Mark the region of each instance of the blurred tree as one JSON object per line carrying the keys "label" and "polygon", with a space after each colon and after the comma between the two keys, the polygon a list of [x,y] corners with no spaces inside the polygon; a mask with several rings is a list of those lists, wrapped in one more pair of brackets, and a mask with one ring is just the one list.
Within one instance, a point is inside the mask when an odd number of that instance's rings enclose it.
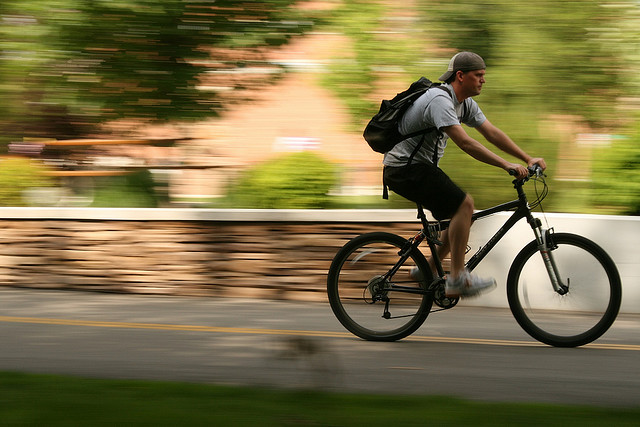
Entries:
{"label": "blurred tree", "polygon": [[395,8],[393,4],[388,2],[373,2],[366,0],[344,0],[339,8],[335,9],[330,20],[331,30],[341,32],[349,37],[352,45],[345,47],[343,56],[330,63],[330,72],[323,76],[324,83],[344,101],[353,118],[353,131],[361,131],[364,124],[377,110],[380,104],[379,93],[375,92],[377,84],[389,76],[402,75],[407,86],[407,72],[414,69],[414,64],[422,58],[421,54],[424,50],[424,42],[415,31],[418,24],[416,15],[410,10],[407,16],[407,8]]}
{"label": "blurred tree", "polygon": [[[423,15],[435,26],[444,46],[457,50],[475,50],[486,59],[488,84],[482,95],[482,106],[490,118],[527,150],[547,158],[552,178],[560,173],[556,166],[558,156],[571,154],[558,152],[559,142],[555,135],[540,136],[538,124],[542,118],[563,123],[568,116],[575,122],[584,122],[595,132],[616,133],[632,119],[633,103],[640,98],[640,58],[635,47],[640,36],[640,3],[632,1],[588,0],[561,2],[546,0],[531,2],[504,0],[457,0],[432,2],[424,0],[422,4]],[[618,212],[624,211],[620,204],[627,203],[627,213],[637,209],[633,201],[638,175],[626,171],[622,180],[610,174],[613,169],[619,169],[614,160],[623,150],[628,158],[633,158],[633,152],[640,153],[640,147],[614,144],[611,155],[596,159],[592,167],[600,181],[596,186],[601,189],[618,179],[614,201],[587,184],[582,188],[572,181],[551,180],[553,190],[545,204],[557,210],[587,211],[600,204],[599,199],[618,206]],[[480,207],[496,202],[489,173],[460,174],[462,184],[474,194]],[[456,150],[449,153],[443,164],[455,171],[467,170],[473,165],[468,157]],[[603,185],[603,175],[608,177],[609,184]],[[590,168],[588,162],[581,167]]]}
{"label": "blurred tree", "polygon": [[352,38],[353,54],[333,63],[333,72],[325,79],[341,96],[353,114],[358,126],[378,107],[379,99],[369,96],[380,80],[395,78],[404,72],[406,83],[422,75],[435,79],[446,65],[452,53],[461,50],[472,50],[484,57],[490,69],[489,79],[496,84],[483,97],[483,103],[527,105],[533,110],[581,116],[596,126],[617,126],[620,114],[613,106],[622,95],[637,94],[640,87],[640,76],[629,75],[629,71],[638,68],[640,61],[635,48],[640,31],[637,27],[640,5],[632,0],[585,0],[566,2],[543,0],[537,2],[504,0],[417,0],[413,8],[399,11],[388,3],[359,0],[345,0],[342,7],[335,11],[332,21],[336,28]]}
{"label": "blurred tree", "polygon": [[[399,8],[390,2],[368,2],[361,0],[345,0],[333,19],[336,31],[342,31],[352,39],[351,52],[333,63],[331,72],[324,80],[342,98],[353,117],[353,129],[360,131],[377,109],[381,98],[394,96],[394,92],[383,87],[394,87],[399,91],[421,75],[434,79],[441,75],[454,51],[471,50],[483,55],[488,65],[487,84],[479,101],[490,119],[504,130],[526,150],[546,158],[550,167],[550,177],[554,176],[559,144],[555,135],[542,134],[540,125],[541,119],[561,121],[569,115],[573,123],[585,122],[601,132],[611,133],[627,123],[640,98],[640,58],[637,41],[640,36],[640,3],[632,0],[582,0],[567,2],[543,0],[537,2],[505,0],[417,0],[408,8]],[[463,188],[473,194],[478,207],[485,207],[514,196],[506,178],[498,169],[482,165],[454,147],[450,147],[441,164]],[[561,207],[562,187],[566,183],[554,182],[554,190],[547,201]],[[497,179],[505,179],[506,185],[496,185]],[[472,129],[471,134],[482,140]]]}
{"label": "blurred tree", "polygon": [[[311,27],[310,19],[302,19],[302,12],[294,0],[243,1],[239,0],[122,0],[3,0],[0,7],[0,95],[4,101],[0,107],[0,138],[29,136],[65,138],[85,134],[96,124],[123,117],[149,121],[189,119],[214,114],[227,102],[220,92],[198,90],[204,71],[217,71],[236,76],[225,89],[227,94],[247,84],[236,70],[260,59],[264,48],[285,43],[289,37]],[[232,47],[237,54],[228,54]]]}
{"label": "blurred tree", "polygon": [[581,116],[596,126],[610,126],[618,120],[619,114],[612,107],[621,95],[628,93],[629,85],[628,68],[630,59],[620,50],[626,39],[623,30],[631,17],[627,12],[638,8],[637,1],[585,0],[565,2],[546,0],[531,2],[504,0],[470,0],[428,1],[424,0],[421,8],[438,30],[443,46],[455,50],[472,50],[484,57],[490,69],[490,77],[496,84],[484,99],[501,104],[524,103],[543,106],[546,114],[557,113]]}
{"label": "blurred tree", "polygon": [[594,186],[594,190],[591,194],[593,204],[606,213],[620,213],[630,215],[640,215],[640,121],[639,119],[626,137],[614,138],[610,146],[597,149],[594,156],[592,178]]}

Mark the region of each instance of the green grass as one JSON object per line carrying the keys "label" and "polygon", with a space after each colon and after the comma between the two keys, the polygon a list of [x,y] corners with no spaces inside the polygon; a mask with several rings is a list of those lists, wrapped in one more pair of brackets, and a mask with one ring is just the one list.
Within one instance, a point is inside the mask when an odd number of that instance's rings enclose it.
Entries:
{"label": "green grass", "polygon": [[640,408],[627,409],[533,404],[482,403],[442,397],[362,395],[307,391],[290,391],[197,384],[120,380],[86,379],[58,376],[15,373],[0,373],[0,426],[97,426],[106,425],[195,426],[199,425],[232,426],[287,426],[306,425],[361,426],[462,425],[484,426],[509,425],[581,426],[588,425],[637,425],[640,415]]}

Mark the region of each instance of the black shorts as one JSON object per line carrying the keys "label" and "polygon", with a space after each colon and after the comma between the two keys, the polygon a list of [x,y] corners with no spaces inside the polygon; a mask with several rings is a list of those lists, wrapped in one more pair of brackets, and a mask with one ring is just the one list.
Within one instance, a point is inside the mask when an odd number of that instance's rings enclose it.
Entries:
{"label": "black shorts", "polygon": [[384,166],[384,184],[398,195],[420,204],[430,211],[437,220],[449,219],[454,215],[466,197],[466,193],[461,189],[439,168],[430,164],[417,163],[406,166],[398,167]]}

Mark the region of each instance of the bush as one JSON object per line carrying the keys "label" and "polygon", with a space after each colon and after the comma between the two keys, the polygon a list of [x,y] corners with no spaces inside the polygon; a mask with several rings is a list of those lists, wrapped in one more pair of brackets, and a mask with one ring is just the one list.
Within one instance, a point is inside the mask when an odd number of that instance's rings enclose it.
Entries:
{"label": "bush", "polygon": [[27,158],[15,157],[7,157],[0,159],[0,206],[27,206],[28,204],[24,197],[25,190],[37,187],[51,187],[55,186],[55,179],[45,174],[47,170],[44,166],[38,164]]}
{"label": "bush", "polygon": [[263,209],[294,208],[301,209],[324,208],[329,204],[328,192],[338,181],[336,167],[313,152],[301,152],[283,156],[259,165],[244,172],[237,182],[228,190],[225,206],[237,208],[259,208]]}
{"label": "bush", "polygon": [[633,215],[640,215],[640,116],[627,136],[614,139],[612,145],[598,149],[594,154],[593,169],[593,180],[594,188],[592,192],[593,203],[600,211],[607,213]]}
{"label": "bush", "polygon": [[95,186],[94,199],[91,207],[150,208],[159,206],[155,190],[155,185],[151,174],[148,170],[145,170],[121,176],[99,177],[94,178]]}

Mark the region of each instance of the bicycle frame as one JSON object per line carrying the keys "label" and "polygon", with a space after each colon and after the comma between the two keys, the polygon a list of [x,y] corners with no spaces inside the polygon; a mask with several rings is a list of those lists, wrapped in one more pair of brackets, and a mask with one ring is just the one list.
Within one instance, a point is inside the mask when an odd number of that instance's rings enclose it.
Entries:
{"label": "bicycle frame", "polygon": [[[523,188],[525,180],[514,180],[513,184],[518,194],[518,199],[477,212],[472,215],[472,222],[497,213],[515,210],[498,231],[467,261],[466,266],[469,271],[475,269],[478,265],[515,224],[522,219],[526,218],[533,231],[554,289],[558,293],[562,295],[568,291],[568,285],[563,284],[550,251],[555,247],[553,240],[553,229],[543,230],[541,221],[532,215],[528,200]],[[429,222],[424,213],[422,207],[418,204],[418,216],[424,226],[420,233],[410,239],[405,247],[400,252],[401,260],[385,275],[388,280],[395,274],[408,257],[411,249],[416,248],[426,239],[434,259],[438,274],[427,290],[421,291],[393,284],[390,289],[403,292],[420,293],[433,292],[434,285],[439,284],[445,274],[440,260],[437,254],[437,246],[443,244],[437,240],[436,233],[449,227],[450,220]]]}
{"label": "bicycle frame", "polygon": [[470,258],[466,264],[467,269],[471,271],[475,268],[507,233],[514,225],[522,219],[526,218],[537,237],[540,233],[541,220],[534,218],[531,212],[526,195],[522,189],[522,184],[518,185],[517,182],[515,186],[517,190],[519,198],[515,200],[481,211],[477,212],[472,215],[472,222],[499,212],[509,211],[515,209],[513,213],[494,235],[489,239],[487,243],[483,246]]}

